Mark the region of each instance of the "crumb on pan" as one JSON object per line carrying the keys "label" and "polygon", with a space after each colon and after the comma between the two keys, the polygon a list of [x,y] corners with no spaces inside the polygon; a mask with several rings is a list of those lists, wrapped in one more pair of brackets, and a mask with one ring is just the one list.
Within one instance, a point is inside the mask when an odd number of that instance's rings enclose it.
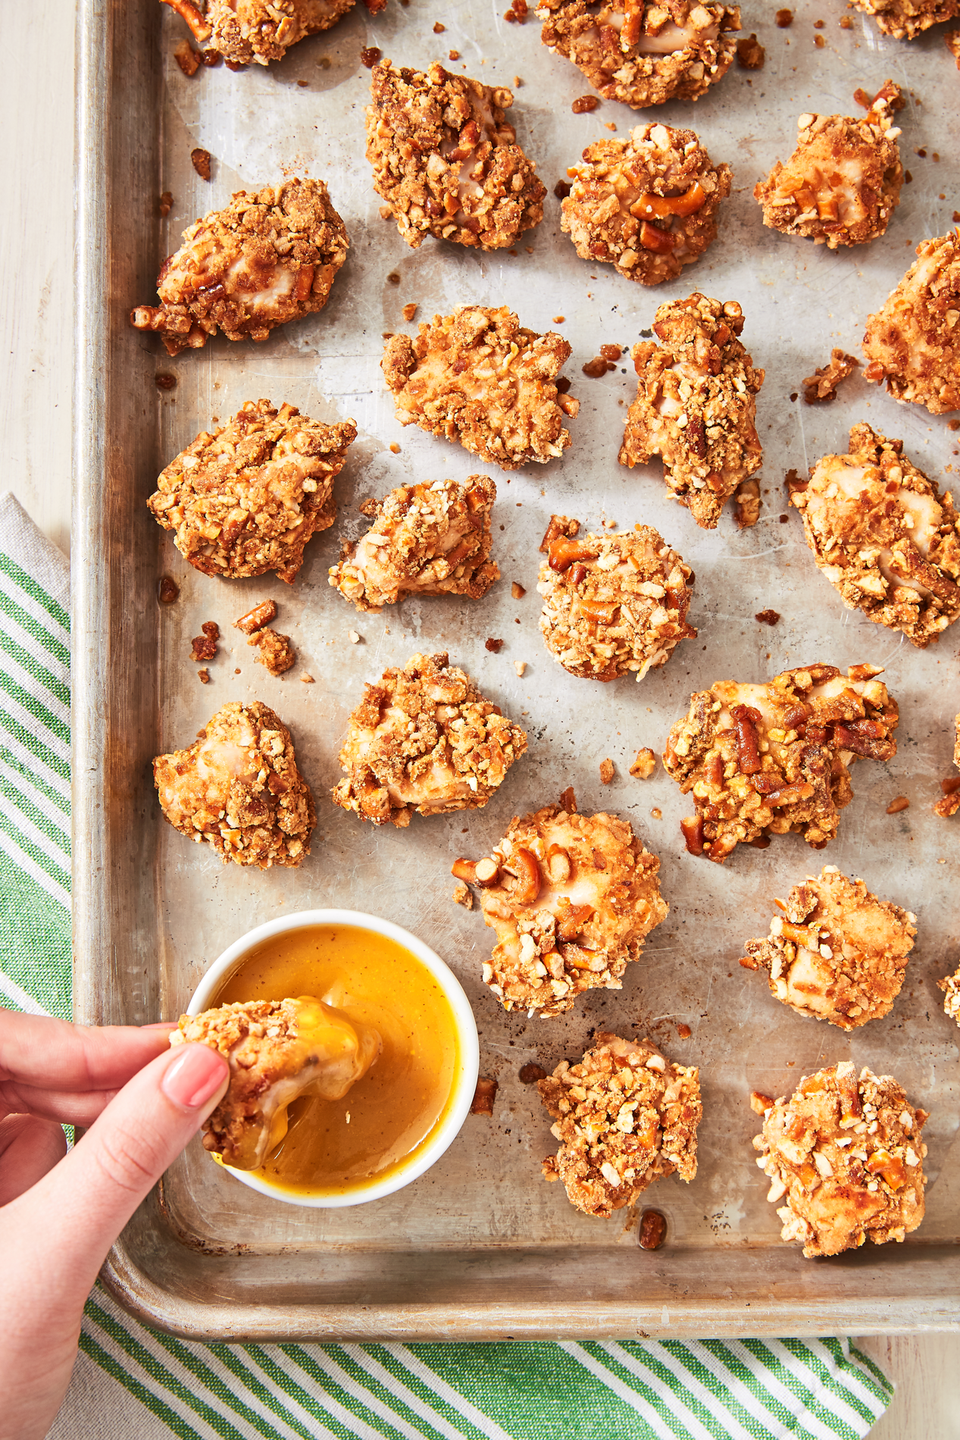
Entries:
{"label": "crumb on pan", "polygon": [[308,853],[316,813],[311,791],[298,770],[290,732],[271,709],[257,700],[248,705],[229,701],[207,723],[192,746],[156,757],[152,765],[160,803],[167,820],[186,837],[212,845],[223,861],[268,868],[274,865],[299,866]]}
{"label": "crumb on pan", "polygon": [[224,209],[212,211],[183,232],[181,248],[165,261],[156,282],[161,305],[136,307],[129,315],[134,328],[159,333],[169,354],[174,355],[186,348],[201,348],[219,329],[231,340],[265,340],[274,327],[323,309],[336,275],[345,260],[349,241],[341,219],[332,205],[324,181],[294,177],[256,192],[237,191]]}
{"label": "crumb on pan", "polygon": [[759,43],[756,33],[751,33],[749,36],[738,41],[736,47],[736,56],[739,67],[748,70],[758,70],[762,68],[765,62],[766,54],[764,46]]}
{"label": "crumb on pan", "polygon": [[924,1213],[924,1179],[922,1161],[928,1150],[920,1135],[928,1113],[910,1104],[901,1086],[890,1076],[877,1076],[864,1067],[858,1078],[853,1063],[846,1061],[803,1078],[791,1098],[778,1098],[765,1113],[762,1133],[752,1141],[759,1153],[757,1165],[771,1181],[767,1199],[784,1202],[777,1214],[783,1222],[781,1239],[802,1243],[805,1257],[837,1254],[870,1241],[876,1244],[900,1241],[920,1224]]}
{"label": "crumb on pan", "polygon": [[863,118],[805,113],[798,120],[798,146],[786,164],[777,161],[767,178],[756,185],[753,194],[762,207],[764,225],[783,233],[809,238],[832,249],[866,243],[884,234],[894,209],[898,206],[904,175],[896,140],[901,131],[893,125],[893,114],[905,104],[900,88],[889,79],[872,101],[871,108]]}
{"label": "crumb on pan", "polygon": [[620,989],[627,962],[638,959],[646,936],[669,913],[658,887],[659,859],[645,850],[627,821],[609,813],[581,814],[549,805],[537,812],[513,819],[504,839],[474,867],[484,921],[498,936],[490,961],[483,966],[483,979],[507,1010],[522,1009],[547,1019],[571,1008],[577,996],[590,988]]}
{"label": "crumb on pan", "polygon": [[293,667],[296,662],[296,652],[292,645],[289,637],[270,628],[266,627],[254,632],[247,641],[248,645],[257,647],[256,661],[264,666],[272,676],[278,677]]}
{"label": "crumb on pan", "polygon": [[398,420],[460,444],[486,462],[496,463],[505,470],[513,470],[530,461],[543,463],[560,456],[571,441],[563,420],[577,415],[580,402],[558,391],[557,375],[570,353],[570,345],[555,332],[540,334],[520,326],[517,316],[506,307],[461,306],[447,317],[435,316],[431,325],[422,321],[417,338],[395,334],[386,343],[382,365],[386,383],[393,395]]}
{"label": "crumb on pan", "polygon": [[804,394],[805,404],[827,403],[836,399],[838,386],[859,368],[860,362],[837,346],[831,349],[831,358],[826,366],[816,368],[814,374],[805,378],[802,382]]}
{"label": "crumb on pan", "polygon": [[876,382],[885,381],[888,392],[898,400],[923,404],[932,414],[941,414],[960,408],[960,327],[957,323],[957,295],[960,288],[960,234],[951,234],[923,241],[916,249],[917,259],[878,312],[868,316],[862,348],[869,362],[863,378]]}
{"label": "crumb on pan", "polygon": [[925,648],[960,616],[960,523],[951,498],[903,455],[903,441],[889,439],[862,422],[850,429],[850,454],[824,456],[812,467],[809,481],[796,480],[789,485],[790,501],[801,513],[806,541],[821,571],[839,593],[847,608],[858,609],[874,622],[903,632],[916,647]]}
{"label": "crumb on pan", "polygon": [[206,574],[235,578],[258,576],[274,569],[282,580],[292,584],[302,564],[304,548],[314,534],[331,526],[335,520],[334,481],[345,463],[347,451],[357,434],[353,420],[327,425],[300,415],[296,408],[284,403],[278,411],[268,400],[248,401],[227,425],[202,433],[161,472],[157,490],[146,503],[162,527],[173,531],[177,548],[195,568]]}
{"label": "crumb on pan", "polygon": [[504,112],[513,105],[513,94],[505,87],[489,87],[469,77],[451,74],[435,61],[424,71],[395,66],[386,58],[372,70],[371,104],[366,111],[367,139],[366,155],[373,168],[373,186],[394,213],[401,236],[415,249],[427,234],[467,246],[490,250],[507,247],[542,219],[545,190]]}
{"label": "crumb on pan", "polygon": [[749,477],[739,483],[734,493],[733,517],[738,529],[750,528],[758,523],[761,507],[760,483],[756,477]]}
{"label": "crumb on pan", "polygon": [[265,65],[281,58],[291,46],[306,37],[327,29],[354,6],[355,0],[200,0],[200,6],[189,0],[163,0],[185,19],[198,43],[205,45],[205,54],[218,54],[234,69],[253,63]]}
{"label": "crumb on pan", "polygon": [[234,622],[234,627],[249,636],[268,625],[276,616],[278,607],[273,599],[268,599],[259,603]]}
{"label": "crumb on pan", "polygon": [[834,866],[825,866],[820,875],[793,887],[771,923],[769,938],[746,941],[741,965],[750,970],[767,969],[771,994],[801,1014],[824,1019],[847,1032],[889,1013],[904,981],[907,959],[916,935],[916,916],[892,903],[879,900],[860,879],[849,879]]}
{"label": "crumb on pan", "polygon": [[603,139],[586,147],[581,162],[568,171],[572,179],[571,191],[561,205],[561,228],[569,234],[579,256],[592,263],[612,263],[621,275],[645,285],[655,285],[677,277],[685,266],[695,262],[716,237],[720,201],[730,194],[732,172],[727,164],[714,165],[693,130],[673,129],[659,122],[634,127],[627,139]]}
{"label": "crumb on pan", "polygon": [[473,898],[472,893],[466,884],[461,881],[454,889],[452,896],[453,900],[458,904],[469,910],[473,908]]}
{"label": "crumb on pan", "polygon": [[220,633],[218,623],[211,621],[201,623],[202,634],[192,639],[191,646],[190,661],[195,662],[210,660],[216,657],[218,650],[218,642],[220,638]]}
{"label": "crumb on pan", "polygon": [[544,22],[541,34],[542,44],[578,65],[591,85],[606,99],[613,99],[639,109],[674,99],[696,101],[727,72],[736,51],[733,35],[740,27],[740,7],[706,0],[656,0],[602,0],[600,7],[588,0],[539,0],[536,13]]}
{"label": "crumb on pan", "polygon": [[658,455],[662,458],[665,483],[701,528],[715,528],[725,501],[762,464],[762,449],[755,425],[756,399],[764,379],[738,338],[745,321],[738,302],[722,302],[695,292],[685,300],[671,301],[657,308],[653,329],[659,340],[639,341],[631,352],[638,378],[637,396],[629,408],[619,461],[632,469]]}
{"label": "crumb on pan", "polygon": [[562,1180],[570,1202],[584,1213],[604,1218],[634,1201],[653,1181],[676,1172],[688,1183],[696,1176],[697,1128],[702,1117],[698,1070],[668,1061],[648,1040],[630,1041],[608,1032],[599,1032],[592,1047],[576,1065],[562,1060],[551,1075],[536,1083],[543,1104],[555,1121],[550,1131],[561,1144],[557,1154],[541,1162],[545,1180]]}
{"label": "crumb on pan", "polygon": [[896,39],[912,39],[935,24],[955,18],[960,12],[959,0],[849,0],[853,5],[864,13],[874,18],[881,32]]}
{"label": "crumb on pan", "polygon": [[480,1076],[478,1080],[469,1113],[493,1116],[494,1104],[499,1086],[497,1080],[491,1077]]}
{"label": "crumb on pan", "polygon": [[601,782],[605,785],[610,784],[614,778],[616,773],[614,762],[608,757],[601,760],[599,767],[599,771]]}
{"label": "crumb on pan", "polygon": [[652,775],[656,767],[656,756],[654,751],[648,747],[643,747],[637,751],[635,758],[629,769],[629,773],[638,779],[645,780]]}
{"label": "crumb on pan", "polygon": [[650,669],[664,665],[679,642],[698,633],[686,620],[691,597],[692,571],[652,527],[637,525],[633,531],[572,539],[558,532],[549,543],[546,562],[541,565],[537,589],[544,601],[539,626],[550,654],[568,671],[578,677],[608,681],[634,671],[639,682]]}
{"label": "crumb on pan", "polygon": [[389,823],[404,828],[415,812],[424,816],[484,806],[502,782],[510,766],[527,748],[526,732],[505,718],[461,669],[449,665],[446,652],[431,656],[416,653],[404,667],[389,667],[379,682],[365,686],[364,698],[351,715],[338,761],[346,776],[333,791],[334,803],[378,825]]}
{"label": "crumb on pan", "polygon": [[287,1132],[287,1107],[298,1095],[311,1094],[326,1100],[340,1099],[379,1057],[382,1042],[378,1032],[311,996],[274,1001],[260,1000],[227,1004],[193,1016],[181,1015],[178,1028],[170,1035],[170,1045],[200,1042],[221,1053],[229,1063],[229,1084],[226,1093],[202,1126],[204,1148],[221,1156],[226,1165],[245,1170],[258,1168]]}
{"label": "crumb on pan", "polygon": [[860,756],[886,762],[896,753],[897,704],[877,677],[882,668],[868,664],[849,667],[846,677],[834,666],[816,664],[783,672],[766,683],[719,682],[692,697],[689,713],[671,729],[663,759],[666,768],[685,794],[692,792],[697,815],[681,823],[688,852],[722,863],[739,843],[755,843],[772,834],[799,833],[813,848],[822,848],[837,834],[840,810],[853,799],[849,768]]}
{"label": "crumb on pan", "polygon": [[442,595],[451,594],[480,599],[499,576],[499,567],[489,558],[492,543],[491,516],[497,485],[487,476],[475,475],[462,482],[449,479],[407,484],[396,488],[372,509],[374,524],[358,542],[344,544],[339,562],[328,571],[329,583],[361,611],[377,611],[412,594]]}

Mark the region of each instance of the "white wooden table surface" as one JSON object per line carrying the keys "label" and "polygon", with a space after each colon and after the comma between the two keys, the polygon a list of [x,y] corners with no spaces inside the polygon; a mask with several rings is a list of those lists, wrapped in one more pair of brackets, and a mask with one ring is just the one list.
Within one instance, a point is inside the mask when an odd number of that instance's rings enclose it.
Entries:
{"label": "white wooden table surface", "polygon": [[[74,15],[69,0],[22,6],[7,0],[2,9],[8,78],[0,90],[0,121],[3,212],[0,222],[0,322],[2,329],[0,400],[0,489],[12,489],[43,530],[68,554],[70,541],[73,282],[73,109]],[[865,1338],[858,1342],[897,1384],[897,1394],[888,1413],[871,1432],[873,1440],[960,1440],[960,1333]],[[68,1406],[52,1434],[67,1440],[93,1440],[101,1434],[97,1388],[101,1374],[89,1361],[78,1367]],[[171,1432],[134,1401],[129,1402],[126,1430],[111,1424],[112,1440],[148,1440]]]}

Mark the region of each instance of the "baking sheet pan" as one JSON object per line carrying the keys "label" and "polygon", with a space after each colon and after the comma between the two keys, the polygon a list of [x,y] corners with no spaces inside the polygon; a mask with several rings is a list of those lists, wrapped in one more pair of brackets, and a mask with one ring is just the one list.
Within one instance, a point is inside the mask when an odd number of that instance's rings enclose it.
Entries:
{"label": "baking sheet pan", "polygon": [[[105,1272],[120,1300],[152,1323],[195,1337],[458,1337],[808,1333],[936,1328],[959,1318],[957,1029],[943,1014],[935,980],[955,967],[956,834],[930,808],[951,765],[954,714],[960,706],[956,636],[924,652],[844,607],[813,565],[782,480],[845,442],[858,419],[902,440],[912,461],[949,484],[959,450],[948,422],[852,378],[832,405],[804,407],[799,383],[838,346],[857,354],[865,319],[901,277],[920,239],[947,231],[958,199],[958,74],[938,30],[911,44],[882,40],[871,21],[839,4],[798,0],[788,31],[763,3],[743,4],[743,27],[767,47],[762,71],[732,70],[702,101],[638,113],[611,101],[575,116],[570,103],[590,90],[579,70],[539,45],[539,24],[507,25],[496,5],[415,0],[371,18],[361,4],[329,33],[301,43],[268,69],[179,71],[172,52],[185,27],[167,8],[86,1],[80,31],[78,347],[75,533],[75,927],[77,1016],[86,1022],[143,1022],[179,1012],[204,968],[234,937],[272,916],[324,904],[376,911],[417,932],[453,966],[475,1006],[484,1072],[499,1081],[494,1117],[473,1116],[441,1163],[407,1190],[373,1204],[327,1213],[277,1205],[235,1183],[193,1145],[121,1237]],[[413,300],[420,321],[465,302],[508,304],[531,329],[560,331],[574,348],[565,370],[581,406],[564,459],[508,475],[495,467],[494,554],[503,577],[481,602],[427,599],[360,615],[326,584],[341,543],[366,529],[357,504],[411,478],[462,477],[485,468],[463,450],[398,424],[379,369],[384,333],[407,329],[400,310]],[[627,774],[638,746],[659,751],[692,692],[722,678],[752,680],[812,661],[879,664],[901,711],[898,756],[886,766],[859,761],[837,841],[818,854],[790,835],[761,852],[741,846],[722,868],[686,855],[678,821],[691,807],[660,767],[647,783]],[[486,853],[516,815],[554,800],[571,783],[581,807],[623,814],[657,855],[670,912],[617,992],[590,992],[567,1017],[546,1021],[505,1014],[479,978],[493,932],[451,900],[453,858]],[[788,1093],[802,1074],[846,1058],[899,1078],[913,1102],[929,1108],[927,1219],[907,1242],[814,1263],[779,1241],[779,1224],[754,1159],[749,1089]],[[468,252],[430,239],[413,252],[382,217],[363,154],[368,45],[401,64],[447,63],[451,69],[515,89],[514,123],[548,190],[544,221],[509,254]],[[190,569],[144,507],[160,468],[202,429],[262,395],[324,420],[353,417],[360,431],[338,483],[339,521],[311,543],[297,583],[211,580]],[[657,464],[627,472],[615,460],[635,381],[628,355],[602,380],[580,371],[605,342],[628,347],[650,326],[657,305],[696,289],[744,307],[743,341],[767,377],[757,407],[764,457],[761,522],[741,533],[727,513],[710,533],[667,497]],[[173,359],[126,323],[131,306],[153,301],[157,268],[194,217],[290,172],[325,178],[352,243],[326,309],[253,345],[216,340]],[[603,1222],[580,1215],[538,1165],[555,1146],[535,1092],[518,1080],[521,1065],[579,1057],[597,1028],[654,1037],[673,1060],[700,1066],[704,1106],[696,1181],[663,1180],[643,1198],[668,1216],[669,1242],[652,1255],[637,1246],[637,1206]],[[487,808],[376,831],[330,803],[344,726],[364,684],[417,651],[447,651],[529,735],[530,747]],[[537,548],[551,512],[577,516],[586,529],[654,524],[697,574],[690,621],[700,629],[661,671],[604,685],[572,678],[545,653],[537,626]],[[652,118],[689,127],[735,174],[716,244],[677,280],[649,290],[579,259],[561,229],[553,188],[586,144]],[[221,703],[257,697],[288,723],[319,806],[312,855],[300,871],[248,872],[188,843],[161,820],[149,771],[153,754],[186,744]],[[851,1035],[793,1014],[736,963],[744,939],[766,933],[774,898],[829,862],[918,914],[918,940],[893,1014]],[[763,229],[752,185],[794,148],[797,116],[805,111],[857,113],[853,90],[875,91],[890,76],[906,89],[900,152],[912,177],[883,239],[839,254]],[[270,595],[301,659],[281,680],[265,674],[231,621]],[[188,661],[190,638],[211,618],[225,637],[205,687]],[[209,184],[190,167],[194,145],[214,156]],[[175,606],[156,604],[161,573],[181,586]],[[602,786],[598,762],[609,756],[617,777]],[[773,628],[753,618],[770,607],[782,616]],[[165,221],[156,207],[162,190],[174,196]],[[885,813],[900,794],[910,809]]]}

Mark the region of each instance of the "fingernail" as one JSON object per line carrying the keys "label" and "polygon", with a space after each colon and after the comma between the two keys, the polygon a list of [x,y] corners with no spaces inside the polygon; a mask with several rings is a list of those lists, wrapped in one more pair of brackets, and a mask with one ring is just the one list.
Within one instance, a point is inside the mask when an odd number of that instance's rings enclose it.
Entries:
{"label": "fingernail", "polygon": [[227,1076],[225,1062],[218,1052],[205,1045],[194,1044],[185,1047],[165,1071],[161,1084],[162,1091],[174,1103],[186,1110],[200,1109],[210,1099],[223,1084]]}

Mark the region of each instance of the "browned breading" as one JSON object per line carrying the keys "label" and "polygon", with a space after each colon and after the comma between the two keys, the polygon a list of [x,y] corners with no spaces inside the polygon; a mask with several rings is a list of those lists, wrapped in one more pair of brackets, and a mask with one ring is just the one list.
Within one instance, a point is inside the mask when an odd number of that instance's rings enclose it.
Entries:
{"label": "browned breading", "polygon": [[916,934],[915,915],[892,903],[879,900],[860,879],[850,880],[834,866],[825,866],[820,875],[792,888],[786,902],[776,901],[782,912],[771,921],[769,938],[746,941],[742,966],[749,969],[767,968],[771,993],[800,1014],[828,1021],[847,1032],[888,1013],[903,984],[908,956]]}
{"label": "browned breading", "polygon": [[785,1200],[777,1214],[783,1222],[782,1240],[802,1242],[804,1257],[832,1255],[861,1246],[867,1239],[876,1244],[902,1240],[923,1220],[925,1179],[921,1162],[928,1151],[920,1136],[928,1113],[908,1102],[901,1086],[890,1076],[877,1077],[864,1067],[857,1078],[853,1062],[845,1061],[803,1079],[789,1100],[782,1097],[765,1109],[762,1133],[752,1141],[759,1153],[757,1164],[772,1181],[767,1198],[774,1203]]}
{"label": "browned breading", "polygon": [[339,18],[353,7],[355,0],[200,0],[197,6],[190,0],[165,0],[187,21],[195,38],[208,51],[222,56],[230,65],[238,67],[253,63],[264,65],[281,58],[291,46],[306,37],[330,28]]}
{"label": "browned breading", "polygon": [[938,987],[945,992],[943,1008],[947,1016],[954,1019],[960,1026],[960,966],[954,973],[938,981]]}
{"label": "browned breading", "polygon": [[541,222],[546,191],[504,114],[514,101],[509,89],[488,87],[469,77],[451,74],[435,61],[426,72],[396,67],[386,58],[372,72],[372,103],[367,110],[367,157],[374,169],[373,186],[393,211],[401,236],[416,249],[427,233],[459,244],[491,250],[513,245],[521,233]]}
{"label": "browned breading", "polygon": [[944,34],[944,42],[955,61],[958,69],[960,69],[960,27],[949,31]]}
{"label": "browned breading", "polygon": [[656,756],[654,751],[648,747],[643,747],[636,752],[635,758],[629,769],[629,773],[638,779],[645,780],[651,777],[656,767]]}
{"label": "browned breading", "polygon": [[762,464],[762,448],[755,426],[756,400],[764,378],[739,340],[744,315],[736,301],[720,302],[695,292],[685,300],[669,302],[657,308],[653,330],[662,343],[639,341],[631,352],[638,378],[637,396],[629,408],[619,461],[632,469],[658,455],[662,458],[665,483],[701,528],[716,528],[724,502]]}
{"label": "browned breading", "polygon": [[922,404],[934,415],[960,409],[960,326],[957,322],[960,291],[960,231],[921,242],[915,251],[918,257],[879,311],[868,316],[862,349],[870,362],[863,375],[869,381],[886,381],[887,391],[897,399]]}
{"label": "browned breading", "polygon": [[500,574],[497,564],[489,559],[492,542],[491,513],[496,494],[496,484],[487,476],[475,475],[462,482],[447,479],[404,485],[393,490],[374,508],[375,524],[357,543],[344,542],[340,561],[328,571],[329,583],[361,611],[377,611],[412,594],[440,595],[453,594],[476,599],[482,597]]}
{"label": "browned breading", "polygon": [[572,347],[556,332],[542,334],[520,327],[518,317],[506,307],[461,306],[447,317],[434,316],[432,324],[420,323],[417,337],[395,334],[386,342],[382,367],[401,425],[416,424],[426,432],[457,442],[483,460],[511,471],[530,461],[543,463],[560,456],[571,440],[563,419],[577,415],[580,401],[558,393],[556,378]]}
{"label": "browned breading", "polygon": [[627,962],[638,959],[647,934],[666,917],[669,907],[661,897],[658,884],[659,859],[645,850],[627,821],[609,813],[581,814],[554,805],[512,820],[505,838],[476,866],[484,922],[496,931],[497,942],[482,977],[507,1010],[519,1008],[547,1019],[571,1008],[577,996],[590,988],[620,989]]}
{"label": "browned breading", "polygon": [[831,358],[826,366],[816,368],[814,374],[803,379],[804,399],[805,404],[828,403],[836,399],[838,386],[859,368],[860,361],[837,347],[831,349]]}
{"label": "browned breading", "polygon": [[688,1183],[696,1176],[697,1128],[702,1117],[698,1070],[667,1061],[649,1040],[629,1041],[611,1033],[600,1032],[593,1047],[576,1065],[562,1060],[551,1076],[536,1082],[542,1102],[556,1122],[550,1131],[560,1143],[559,1152],[541,1162],[545,1180],[562,1180],[570,1202],[584,1213],[604,1218],[634,1201],[653,1181],[676,1172]]}
{"label": "browned breading", "polygon": [[896,141],[901,131],[893,125],[893,113],[905,104],[899,87],[889,79],[874,99],[870,110],[863,118],[805,113],[798,118],[798,146],[785,165],[778,160],[766,179],[756,184],[753,194],[762,207],[764,225],[784,233],[809,238],[832,249],[866,243],[883,234],[898,203],[904,174]]}
{"label": "browned breading", "polygon": [[[933,807],[935,813],[942,818],[948,818],[955,814],[960,807],[960,781],[954,780],[950,780],[941,782],[944,793],[941,799],[936,802]],[[960,770],[960,713],[955,717],[955,731],[954,764]]]}
{"label": "browned breading", "polygon": [[169,1044],[202,1043],[219,1052],[229,1062],[229,1089],[202,1126],[204,1148],[220,1155],[226,1164],[245,1171],[258,1168],[287,1134],[287,1106],[305,1093],[328,1101],[342,1098],[380,1056],[381,1038],[376,1031],[315,998],[305,996],[274,1001],[235,1002],[193,1016],[181,1015],[178,1029],[171,1034]]}
{"label": "browned breading", "polygon": [[838,833],[839,813],[853,797],[848,768],[859,756],[886,762],[896,753],[897,704],[876,677],[882,668],[867,664],[850,667],[846,678],[834,666],[816,664],[783,672],[764,684],[724,681],[693,695],[689,714],[672,727],[662,760],[685,794],[692,791],[697,815],[681,823],[688,850],[722,863],[739,842],[751,843],[771,834],[800,833],[813,848],[821,848]]}
{"label": "browned breading", "polygon": [[960,0],[849,0],[855,7],[874,18],[880,31],[897,39],[912,39],[935,24],[955,18],[960,12]]}
{"label": "browned breading", "polygon": [[725,75],[736,51],[733,35],[740,27],[740,7],[706,0],[603,0],[600,8],[590,0],[538,0],[537,15],[545,21],[540,35],[543,44],[576,64],[601,95],[640,109],[672,99],[696,100]]}
{"label": "browned breading", "polygon": [[726,163],[714,166],[693,130],[673,129],[659,122],[635,127],[626,139],[603,139],[586,147],[582,162],[569,170],[573,187],[562,203],[561,228],[570,235],[579,256],[595,265],[598,261],[612,263],[622,276],[645,285],[655,285],[678,276],[684,266],[694,263],[716,237],[719,202],[730,193],[732,172]]}
{"label": "browned breading", "polygon": [[228,702],[211,718],[190,747],[156,757],[152,765],[160,803],[168,822],[193,841],[209,843],[225,861],[267,869],[274,865],[298,866],[309,853],[310,838],[315,824],[315,808],[310,788],[299,772],[290,733],[274,711],[257,700],[247,704]]}
{"label": "browned breading", "polygon": [[541,565],[537,590],[545,598],[539,625],[548,649],[564,668],[578,677],[609,681],[633,671],[639,682],[650,669],[664,665],[681,639],[696,637],[697,631],[685,621],[691,597],[692,571],[654,528],[637,524],[632,532],[587,536],[580,541],[558,536],[550,543],[547,562]]}
{"label": "browned breading", "polygon": [[248,639],[248,645],[257,647],[256,661],[264,666],[276,678],[288,670],[296,663],[296,654],[289,637],[269,628],[261,628]]}
{"label": "browned breading", "polygon": [[379,683],[365,686],[364,699],[351,715],[339,762],[347,777],[332,791],[334,803],[378,825],[389,823],[399,827],[407,827],[414,812],[424,816],[484,806],[503,781],[510,766],[527,748],[526,732],[506,718],[480,692],[463,670],[449,665],[446,652],[431,656],[415,653],[403,668],[388,667]]}
{"label": "browned breading", "polygon": [[349,240],[341,219],[333,207],[324,181],[294,178],[255,192],[237,191],[228,206],[208,213],[183,232],[181,248],[163,262],[157,283],[161,305],[136,307],[129,317],[135,328],[159,333],[169,354],[203,346],[219,329],[231,340],[265,340],[274,327],[323,309],[337,273],[346,258]]}
{"label": "browned breading", "polygon": [[352,419],[331,426],[301,416],[296,408],[284,403],[279,411],[267,400],[246,403],[228,425],[201,434],[163,470],[147,506],[164,528],[174,531],[176,546],[188,561],[203,574],[237,578],[257,576],[272,570],[291,584],[302,566],[304,549],[313,534],[332,526],[337,516],[333,482],[345,463],[347,449],[358,433]]}
{"label": "browned breading", "polygon": [[850,429],[850,454],[824,456],[812,467],[809,480],[789,483],[790,501],[801,512],[806,540],[820,569],[849,607],[861,610],[871,621],[902,631],[915,646],[925,648],[960,616],[960,522],[951,497],[902,455],[903,441],[888,439],[863,422]]}

